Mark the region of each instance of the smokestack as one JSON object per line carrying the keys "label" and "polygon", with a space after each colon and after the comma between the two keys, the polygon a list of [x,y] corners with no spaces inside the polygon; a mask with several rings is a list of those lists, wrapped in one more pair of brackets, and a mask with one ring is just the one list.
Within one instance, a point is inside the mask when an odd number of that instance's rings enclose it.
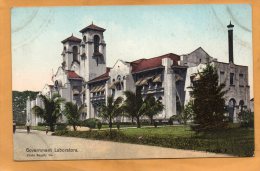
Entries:
{"label": "smokestack", "polygon": [[227,25],[228,31],[228,38],[229,52],[229,63],[234,63],[233,56],[233,29],[234,25],[232,23],[231,25],[231,20],[229,25]]}

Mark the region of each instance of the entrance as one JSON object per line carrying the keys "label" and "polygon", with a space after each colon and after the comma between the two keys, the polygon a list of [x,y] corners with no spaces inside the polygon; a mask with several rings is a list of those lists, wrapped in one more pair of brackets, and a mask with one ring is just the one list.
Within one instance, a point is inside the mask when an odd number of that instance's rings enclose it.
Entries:
{"label": "entrance", "polygon": [[235,111],[236,103],[235,98],[234,100],[233,98],[229,100],[228,108],[229,116],[229,121],[232,122],[233,122]]}

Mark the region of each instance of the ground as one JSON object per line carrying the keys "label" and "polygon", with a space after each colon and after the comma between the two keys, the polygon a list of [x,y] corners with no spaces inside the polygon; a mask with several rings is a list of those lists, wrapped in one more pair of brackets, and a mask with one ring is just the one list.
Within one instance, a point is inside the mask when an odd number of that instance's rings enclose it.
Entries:
{"label": "ground", "polygon": [[[26,133],[26,130],[22,129],[18,129],[14,135],[14,160],[57,160],[80,159],[112,159],[153,158],[176,158],[209,157],[231,157],[231,155],[210,153],[197,151],[176,149],[151,146],[122,143],[105,141],[84,139],[80,138],[66,137],[53,136],[49,135],[45,135],[45,132],[41,131],[34,130],[29,134]],[[51,149],[51,152],[27,152],[27,147],[29,150],[36,149]],[[54,150],[64,149],[68,149],[68,148],[77,150],[77,152],[55,152]]]}

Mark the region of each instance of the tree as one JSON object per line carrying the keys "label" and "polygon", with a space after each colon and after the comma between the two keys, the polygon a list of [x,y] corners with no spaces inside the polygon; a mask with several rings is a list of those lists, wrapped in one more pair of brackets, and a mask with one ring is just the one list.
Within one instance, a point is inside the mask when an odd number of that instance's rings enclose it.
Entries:
{"label": "tree", "polygon": [[54,131],[54,125],[59,117],[62,115],[61,112],[61,105],[64,101],[65,100],[61,98],[60,95],[56,94],[55,94],[50,98],[47,97],[43,95],[38,96],[41,98],[41,99],[44,105],[44,107],[43,108],[39,106],[34,106],[32,110],[35,112],[36,116],[43,118],[46,123],[49,124],[51,132],[52,131]]}
{"label": "tree", "polygon": [[107,99],[107,104],[101,106],[99,110],[100,114],[100,117],[104,118],[102,119],[107,119],[109,121],[109,125],[110,131],[111,133],[112,124],[112,120],[118,116],[122,115],[123,110],[122,109],[121,105],[123,101],[123,98],[121,97],[119,97],[114,100],[113,96],[108,96]]}
{"label": "tree", "polygon": [[154,121],[153,118],[155,116],[160,112],[163,111],[164,107],[164,105],[159,101],[161,100],[156,100],[153,95],[149,95],[145,98],[144,102],[146,110],[145,108],[145,115],[149,117],[150,121],[150,122],[152,125]]}
{"label": "tree", "polygon": [[224,96],[226,92],[223,90],[225,86],[223,83],[219,85],[218,80],[218,76],[216,68],[208,63],[202,71],[197,73],[199,75],[198,79],[194,80],[193,83],[192,90],[193,106],[192,108],[194,112],[194,122],[199,125],[193,127],[198,131],[215,129],[222,128],[226,126],[225,107],[225,101]]}
{"label": "tree", "polygon": [[124,94],[126,96],[126,100],[124,102],[124,110],[127,114],[128,116],[135,117],[137,122],[137,128],[140,128],[141,126],[140,121],[140,117],[144,115],[146,111],[146,105],[143,100],[142,97],[141,92],[138,88],[136,92],[137,93],[135,93],[131,91],[125,91]]}
{"label": "tree", "polygon": [[71,102],[66,102],[65,105],[64,113],[67,118],[67,122],[73,126],[74,131],[76,131],[76,127],[79,123],[79,120],[81,112],[84,106],[78,107],[77,104],[75,104]]}
{"label": "tree", "polygon": [[22,124],[23,126],[26,122],[26,106],[27,98],[30,97],[30,99],[34,99],[38,96],[36,95],[40,92],[29,91],[25,91],[21,92],[17,91],[13,91],[13,99],[12,97],[13,103],[13,118],[17,125]]}
{"label": "tree", "polygon": [[241,110],[238,115],[239,120],[242,127],[249,127],[253,128],[254,126],[254,112],[252,112],[249,110]]}
{"label": "tree", "polygon": [[186,125],[188,120],[190,120],[193,116],[194,114],[193,109],[193,105],[191,101],[183,107],[181,107],[181,112],[179,116],[181,124],[182,124]]}

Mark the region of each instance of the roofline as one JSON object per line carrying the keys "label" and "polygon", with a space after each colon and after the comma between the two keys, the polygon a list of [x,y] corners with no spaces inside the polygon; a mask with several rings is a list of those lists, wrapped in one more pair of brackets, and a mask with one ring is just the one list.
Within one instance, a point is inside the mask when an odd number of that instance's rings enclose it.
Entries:
{"label": "roofline", "polygon": [[153,70],[161,68],[163,68],[161,69],[165,68],[165,67],[161,65],[161,66],[147,69],[135,72],[131,72],[132,74],[136,74],[144,72]]}
{"label": "roofline", "polygon": [[83,78],[79,77],[81,78],[70,78],[68,77],[69,80],[83,80]]}
{"label": "roofline", "polygon": [[[91,80],[86,83],[88,84],[94,83],[106,80],[109,80],[110,78],[110,76],[107,77],[109,78],[104,78],[95,80]],[[94,77],[94,79],[95,79],[95,78]]]}
{"label": "roofline", "polygon": [[180,56],[189,55],[193,53],[199,49],[202,49],[209,57],[214,58],[206,52],[200,45],[199,47],[192,51],[192,52],[185,54],[180,55]]}
{"label": "roofline", "polygon": [[[64,44],[67,42],[79,42],[79,43],[83,40],[81,39],[76,37],[72,35],[73,36],[68,37],[60,42]],[[72,37],[73,37],[77,39],[79,40],[67,40]]]}
{"label": "roofline", "polygon": [[[162,55],[161,55],[149,58],[143,58],[132,61],[129,63],[135,63],[135,61],[137,61],[141,60],[139,61],[144,60],[150,60],[151,59],[163,57],[164,58],[171,58],[165,55],[177,55],[175,56],[179,57],[181,56],[174,53],[167,53]],[[138,64],[138,63],[137,62],[137,64]]]}
{"label": "roofline", "polygon": [[[217,61],[210,61],[213,62],[226,64],[230,64],[231,63]],[[236,66],[247,67],[248,69],[248,66],[243,65],[239,65],[232,63]]]}
{"label": "roofline", "polygon": [[96,25],[94,26],[99,27],[99,29],[91,28],[88,27],[95,24],[92,23],[91,25],[87,26],[79,31],[81,33],[83,33],[87,31],[88,30],[92,30],[99,31],[103,32],[107,30],[103,28]]}
{"label": "roofline", "polygon": [[[117,59],[117,60],[114,64],[110,69],[112,69],[116,66],[117,62],[121,61],[123,64],[131,66],[131,64],[121,59]],[[109,68],[108,66],[107,68]]]}

